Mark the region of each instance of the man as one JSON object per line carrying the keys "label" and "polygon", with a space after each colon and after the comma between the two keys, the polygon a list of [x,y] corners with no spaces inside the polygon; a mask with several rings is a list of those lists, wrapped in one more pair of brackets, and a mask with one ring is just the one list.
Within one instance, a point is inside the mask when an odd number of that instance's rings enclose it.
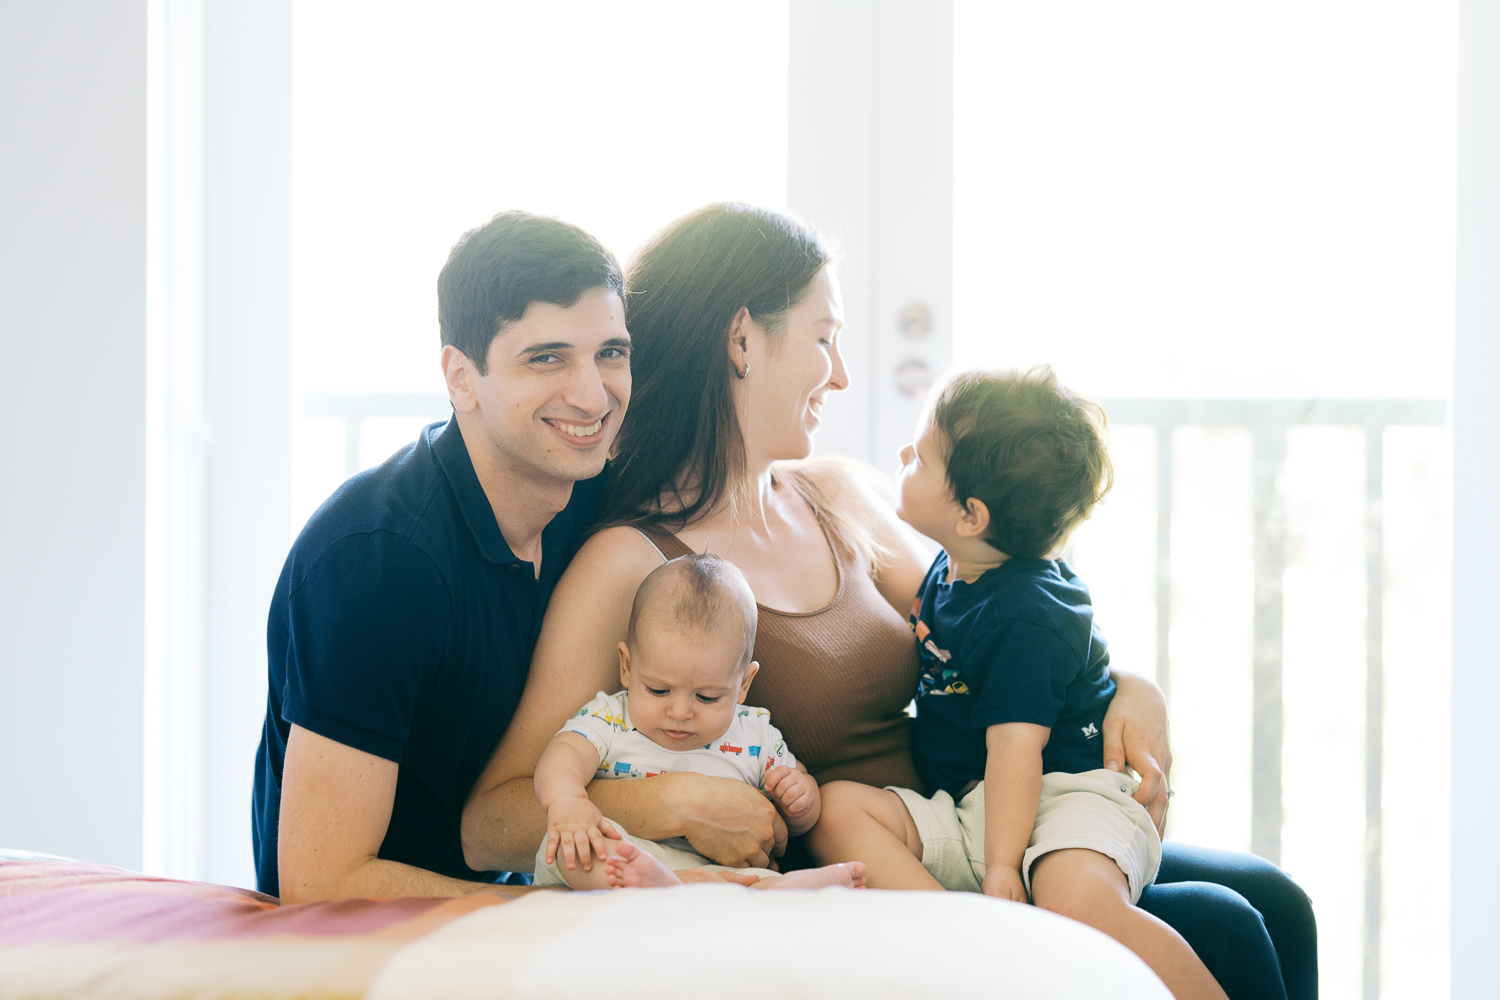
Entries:
{"label": "man", "polygon": [[466,867],[459,835],[463,803],[516,709],[549,595],[598,502],[605,463],[632,389],[621,271],[613,256],[586,232],[556,220],[511,211],[461,237],[438,280],[443,372],[455,414],[380,466],[350,479],[313,516],[291,549],[274,596],[268,625],[269,697],[256,774],[253,829],[259,889],[291,903],[356,896],[448,896],[489,889],[495,876]]}

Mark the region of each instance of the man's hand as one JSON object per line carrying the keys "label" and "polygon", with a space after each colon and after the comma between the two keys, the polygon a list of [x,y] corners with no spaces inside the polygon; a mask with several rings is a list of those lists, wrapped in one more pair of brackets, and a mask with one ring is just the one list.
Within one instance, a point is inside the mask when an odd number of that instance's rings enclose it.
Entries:
{"label": "man's hand", "polygon": [[1140,779],[1140,786],[1133,797],[1146,807],[1159,833],[1163,833],[1168,803],[1169,778],[1172,759],[1169,744],[1169,725],[1164,698],[1156,684],[1135,675],[1116,671],[1114,675],[1118,688],[1105,716],[1103,730],[1105,767],[1118,772],[1128,766]]}
{"label": "man's hand", "polygon": [[988,865],[982,885],[982,891],[984,895],[1026,903],[1028,899],[1019,870],[1005,865]]}
{"label": "man's hand", "polygon": [[783,853],[788,835],[787,825],[771,801],[756,788],[739,780],[680,773],[644,780],[661,781],[674,803],[670,814],[685,817],[682,832],[696,851],[719,864],[736,868],[749,867],[775,869],[772,858]]}
{"label": "man's hand", "polygon": [[816,823],[820,810],[820,795],[816,780],[808,773],[786,766],[772,767],[766,774],[764,785],[766,792],[778,806],[791,832],[798,834],[804,833]]}
{"label": "man's hand", "polygon": [[566,869],[574,870],[580,865],[586,872],[592,869],[592,858],[596,853],[602,862],[605,858],[605,838],[620,839],[620,833],[611,825],[606,825],[599,809],[587,798],[563,798],[554,802],[548,810],[548,829],[546,841],[545,862],[552,865],[560,848]]}

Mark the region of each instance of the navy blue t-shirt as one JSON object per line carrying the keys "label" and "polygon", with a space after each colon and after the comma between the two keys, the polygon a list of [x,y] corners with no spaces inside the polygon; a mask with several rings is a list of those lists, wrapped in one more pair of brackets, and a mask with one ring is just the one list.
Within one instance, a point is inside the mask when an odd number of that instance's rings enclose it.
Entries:
{"label": "navy blue t-shirt", "polygon": [[283,761],[291,724],[399,764],[392,817],[378,856],[457,878],[490,881],[495,876],[468,868],[463,859],[459,825],[465,799],[509,723],[520,698],[549,596],[597,510],[605,476],[575,484],[570,503],[543,531],[541,574],[510,552],[474,470],[456,421],[427,426],[418,438],[379,467],[352,477],[315,513],[291,548],[271,604],[267,634],[269,669],[268,706],[255,769],[253,832],[259,890],[279,896],[277,836]]}
{"label": "navy blue t-shirt", "polygon": [[909,621],[917,637],[922,667],[912,739],[913,761],[928,786],[955,794],[972,782],[983,780],[987,758],[986,729],[991,725],[1021,722],[1052,729],[1043,753],[1043,771],[1078,773],[1102,767],[1102,720],[1117,687],[1109,674],[1106,642],[1095,624],[1088,589],[1062,560],[1011,558],[970,584],[959,580],[949,584],[947,553],[940,553],[927,573]]}

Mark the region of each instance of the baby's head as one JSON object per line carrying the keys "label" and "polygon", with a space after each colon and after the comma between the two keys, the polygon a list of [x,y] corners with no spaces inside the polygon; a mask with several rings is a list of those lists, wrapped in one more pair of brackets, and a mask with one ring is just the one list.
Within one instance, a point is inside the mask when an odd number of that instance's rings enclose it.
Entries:
{"label": "baby's head", "polygon": [[1101,406],[1058,385],[1050,366],[1040,366],[1027,371],[967,371],[950,378],[939,388],[918,423],[916,440],[903,449],[897,510],[902,518],[952,552],[954,546],[978,540],[1009,557],[1043,557],[1055,552],[1109,490],[1114,475],[1103,435],[1105,416]]}
{"label": "baby's head", "polygon": [[648,575],[635,594],[626,640],[618,645],[622,686],[629,690],[629,713],[633,727],[666,749],[685,750],[710,744],[727,733],[738,705],[743,701],[759,665],[752,661],[757,619],[756,602],[740,570],[714,555],[688,555],[671,560]]}

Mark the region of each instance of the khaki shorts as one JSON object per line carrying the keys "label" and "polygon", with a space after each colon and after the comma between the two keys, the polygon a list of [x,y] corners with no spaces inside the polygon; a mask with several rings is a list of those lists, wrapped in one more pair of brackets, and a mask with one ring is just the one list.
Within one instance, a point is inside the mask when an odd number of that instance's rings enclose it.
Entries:
{"label": "khaki shorts", "polygon": [[[701,867],[713,871],[725,871],[754,876],[758,878],[777,877],[780,873],[762,868],[733,868],[716,864],[710,859],[694,851],[685,839],[679,838],[663,842],[654,842],[638,838],[625,832],[623,827],[611,820],[605,820],[622,834],[622,838],[654,857],[670,870],[677,871]],[[545,864],[546,844],[545,837],[535,857],[534,886],[566,886],[565,881],[557,863],[562,854],[559,850],[552,865]]]}
{"label": "khaki shorts", "polygon": [[[1076,774],[1057,772],[1044,775],[1040,800],[1029,846],[1023,857],[1021,872],[1027,892],[1031,894],[1030,873],[1035,861],[1051,851],[1074,848],[1090,849],[1111,858],[1128,878],[1132,904],[1138,901],[1143,889],[1154,880],[1161,860],[1161,841],[1147,810],[1132,798],[1139,781],[1119,772],[1100,769]],[[929,799],[909,789],[891,787],[912,816],[923,843],[923,866],[946,890],[980,892],[984,877],[984,788],[982,782],[956,803],[948,792],[939,791]]]}

